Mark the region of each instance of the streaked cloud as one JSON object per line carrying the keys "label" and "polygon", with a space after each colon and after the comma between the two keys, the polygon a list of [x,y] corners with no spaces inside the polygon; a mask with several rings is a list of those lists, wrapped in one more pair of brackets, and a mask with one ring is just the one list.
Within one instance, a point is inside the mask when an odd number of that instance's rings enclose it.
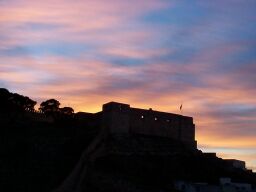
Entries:
{"label": "streaked cloud", "polygon": [[65,0],[44,1],[16,0],[0,1],[0,86],[8,88],[12,91],[27,95],[40,102],[48,98],[55,98],[61,101],[62,105],[69,105],[74,107],[76,111],[88,111],[95,112],[101,110],[101,104],[111,100],[129,103],[133,106],[179,113],[179,105],[183,102],[184,114],[193,116],[197,127],[197,140],[204,150],[215,150],[224,157],[240,158],[246,160],[249,167],[255,167],[256,131],[256,115],[255,84],[256,60],[255,11],[256,3],[250,0],[245,2],[241,0],[209,1],[192,2],[188,1],[145,0],[135,1],[110,0],[107,4],[104,0],[86,1],[78,0],[73,2]]}

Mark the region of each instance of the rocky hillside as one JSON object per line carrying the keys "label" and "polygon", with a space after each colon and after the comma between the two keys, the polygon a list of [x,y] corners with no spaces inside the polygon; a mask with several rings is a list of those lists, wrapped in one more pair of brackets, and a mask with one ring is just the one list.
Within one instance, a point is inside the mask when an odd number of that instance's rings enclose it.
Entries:
{"label": "rocky hillside", "polygon": [[152,191],[152,192],[173,191],[173,181],[178,180],[201,182],[217,183],[220,177],[229,177],[238,182],[256,183],[256,175],[250,172],[232,168],[221,159],[213,156],[205,154],[200,151],[187,149],[183,144],[169,139],[158,137],[152,137],[140,135],[113,135],[111,136],[104,132],[98,127],[88,123],[85,119],[74,119],[70,122],[63,123],[52,121],[43,121],[42,118],[34,118],[33,114],[25,115],[18,115],[14,118],[10,118],[8,115],[1,113],[1,122],[0,187],[0,191],[4,191],[49,192],[49,191],[68,192],[74,191],[79,192],[89,191],[96,192],[110,191],[112,192],[119,191],[128,192],[133,191],[137,192]]}

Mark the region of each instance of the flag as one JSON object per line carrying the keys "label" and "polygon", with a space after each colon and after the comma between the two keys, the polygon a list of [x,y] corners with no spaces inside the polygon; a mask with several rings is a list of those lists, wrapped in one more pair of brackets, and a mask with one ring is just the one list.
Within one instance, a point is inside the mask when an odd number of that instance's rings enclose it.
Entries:
{"label": "flag", "polygon": [[180,110],[182,110],[182,103],[180,106]]}

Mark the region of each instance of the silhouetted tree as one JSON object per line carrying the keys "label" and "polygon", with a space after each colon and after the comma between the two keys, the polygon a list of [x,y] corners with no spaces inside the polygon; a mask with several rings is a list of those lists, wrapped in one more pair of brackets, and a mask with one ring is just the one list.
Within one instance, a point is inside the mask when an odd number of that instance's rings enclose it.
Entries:
{"label": "silhouetted tree", "polygon": [[6,89],[4,88],[0,88],[0,111],[7,112],[5,111],[9,110],[10,106],[10,100],[9,100],[12,94]]}
{"label": "silhouetted tree", "polygon": [[56,112],[60,112],[59,111],[60,102],[55,99],[51,99],[47,100],[41,103],[40,106],[39,110],[46,114],[47,115],[52,115],[58,113]]}
{"label": "silhouetted tree", "polygon": [[28,97],[23,98],[25,99],[24,105],[25,109],[25,110],[30,111],[31,111],[31,112],[35,110],[34,108],[37,103],[37,102],[33,100]]}
{"label": "silhouetted tree", "polygon": [[14,123],[19,118],[20,118],[24,117],[25,113],[23,112],[28,111],[34,111],[34,106],[36,105],[36,101],[33,100],[28,97],[16,93],[12,93],[7,90],[8,89],[0,88],[0,111],[5,117],[5,122],[6,120],[7,124]]}
{"label": "silhouetted tree", "polygon": [[28,97],[15,93],[9,98],[9,99],[16,110],[23,111],[34,111],[34,106],[35,106],[37,102],[33,100]]}
{"label": "silhouetted tree", "polygon": [[5,97],[5,98],[9,96],[10,94],[10,93],[7,89],[3,88],[0,88],[0,95],[1,99]]}
{"label": "silhouetted tree", "polygon": [[62,107],[64,108],[59,108],[59,112],[55,115],[55,121],[59,127],[60,127],[64,128],[68,126],[72,126],[74,118],[74,112],[73,108],[69,107]]}
{"label": "silhouetted tree", "polygon": [[74,113],[74,109],[70,107],[62,107],[64,108],[60,108],[59,110],[61,114],[66,115],[72,115]]}

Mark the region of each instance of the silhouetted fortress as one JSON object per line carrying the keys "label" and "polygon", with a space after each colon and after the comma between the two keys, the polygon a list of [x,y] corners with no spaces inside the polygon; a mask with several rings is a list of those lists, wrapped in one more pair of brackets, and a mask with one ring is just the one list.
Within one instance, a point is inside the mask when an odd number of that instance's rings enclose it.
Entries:
{"label": "silhouetted fortress", "polygon": [[[246,170],[244,162],[232,159],[228,160],[224,160],[216,157],[216,153],[204,153],[197,149],[197,143],[195,139],[195,126],[193,122],[193,118],[176,114],[156,111],[151,109],[147,110],[143,109],[133,108],[128,104],[114,102],[110,102],[103,105],[102,111],[94,114],[81,112],[75,115],[78,121],[84,121],[83,124],[89,127],[97,127],[99,131],[94,138],[83,152],[79,161],[68,177],[64,181],[54,192],[68,192],[72,191],[83,192],[87,188],[107,185],[106,189],[99,191],[123,191],[127,186],[122,181],[116,189],[119,179],[125,176],[128,178],[136,178],[136,183],[140,178],[142,183],[147,182],[157,183],[162,186],[164,180],[168,186],[174,180],[202,181],[215,183],[222,177],[239,178],[238,181],[252,183],[254,178],[253,173]],[[127,191],[141,191],[128,187]],[[248,180],[244,180],[240,179],[248,176]],[[95,191],[94,187],[91,191]]]}
{"label": "silhouetted fortress", "polygon": [[138,135],[156,136],[170,138],[173,140],[180,141],[184,144],[190,148],[197,148],[197,143],[195,139],[195,126],[192,119],[194,118],[170,113],[155,111],[151,109],[148,110],[130,107],[130,105],[121,103],[114,102],[110,102],[103,105],[102,111],[91,115],[96,116],[96,121],[100,123],[100,126],[107,130],[111,135],[133,135],[140,134]]}

